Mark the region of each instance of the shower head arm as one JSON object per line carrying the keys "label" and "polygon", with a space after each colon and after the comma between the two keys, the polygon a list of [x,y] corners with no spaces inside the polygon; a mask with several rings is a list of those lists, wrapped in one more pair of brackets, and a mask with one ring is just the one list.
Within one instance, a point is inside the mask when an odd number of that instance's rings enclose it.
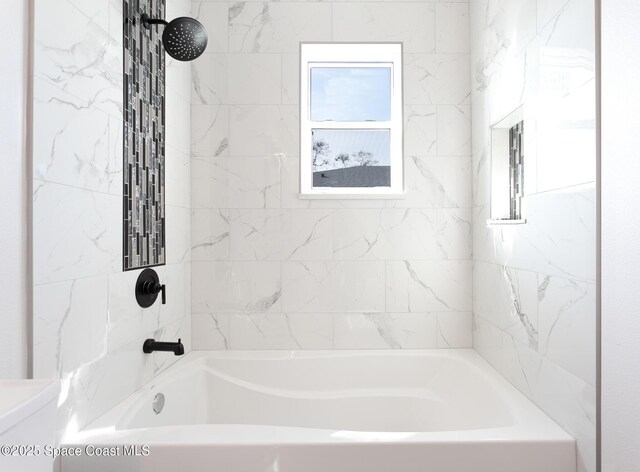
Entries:
{"label": "shower head arm", "polygon": [[169,25],[167,21],[163,19],[154,19],[150,18],[146,13],[141,16],[141,17],[144,27],[148,29],[153,25],[160,24],[165,26]]}

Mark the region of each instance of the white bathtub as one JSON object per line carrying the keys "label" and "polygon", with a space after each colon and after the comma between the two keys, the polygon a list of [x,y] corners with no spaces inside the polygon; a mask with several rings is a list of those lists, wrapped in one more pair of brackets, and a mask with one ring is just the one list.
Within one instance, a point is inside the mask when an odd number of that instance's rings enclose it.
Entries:
{"label": "white bathtub", "polygon": [[[275,351],[193,352],[71,439],[68,444],[111,446],[112,457],[82,455],[62,460],[62,472],[152,471],[157,472],[419,472],[575,472],[575,440],[525,398],[472,350],[429,350],[421,351]],[[149,445],[148,455],[124,455],[123,445]],[[165,396],[164,409],[156,415],[151,402],[159,392]]]}

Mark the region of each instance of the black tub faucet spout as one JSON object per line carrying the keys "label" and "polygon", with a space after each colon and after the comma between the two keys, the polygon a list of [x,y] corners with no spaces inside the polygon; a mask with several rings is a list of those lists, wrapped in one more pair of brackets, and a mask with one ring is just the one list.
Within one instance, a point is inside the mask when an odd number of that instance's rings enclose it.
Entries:
{"label": "black tub faucet spout", "polygon": [[173,352],[177,356],[185,354],[184,347],[179,338],[177,342],[160,342],[150,338],[146,339],[143,345],[143,352],[148,354],[156,351],[160,351]]}

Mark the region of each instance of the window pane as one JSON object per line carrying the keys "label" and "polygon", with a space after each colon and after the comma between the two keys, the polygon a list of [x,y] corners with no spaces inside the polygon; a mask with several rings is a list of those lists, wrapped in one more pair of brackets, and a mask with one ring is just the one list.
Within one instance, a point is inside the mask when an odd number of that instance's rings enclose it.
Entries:
{"label": "window pane", "polygon": [[311,67],[311,121],[389,121],[391,114],[391,67]]}
{"label": "window pane", "polygon": [[313,187],[390,187],[390,130],[361,130],[349,129],[345,130],[315,129],[312,134]]}

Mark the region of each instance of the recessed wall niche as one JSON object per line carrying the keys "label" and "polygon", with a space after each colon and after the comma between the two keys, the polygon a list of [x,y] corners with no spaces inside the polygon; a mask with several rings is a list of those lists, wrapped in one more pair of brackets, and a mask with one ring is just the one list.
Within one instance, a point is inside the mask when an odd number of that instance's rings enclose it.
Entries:
{"label": "recessed wall niche", "polygon": [[123,0],[124,96],[124,137],[123,228],[123,270],[129,270],[165,264],[165,68],[165,57],[158,28],[144,28],[140,18],[144,12],[152,18],[165,18],[165,0]]}
{"label": "recessed wall niche", "polygon": [[522,118],[522,109],[519,108],[491,127],[491,217],[488,224],[518,224],[525,223],[522,212],[522,204],[524,192],[524,122]]}

